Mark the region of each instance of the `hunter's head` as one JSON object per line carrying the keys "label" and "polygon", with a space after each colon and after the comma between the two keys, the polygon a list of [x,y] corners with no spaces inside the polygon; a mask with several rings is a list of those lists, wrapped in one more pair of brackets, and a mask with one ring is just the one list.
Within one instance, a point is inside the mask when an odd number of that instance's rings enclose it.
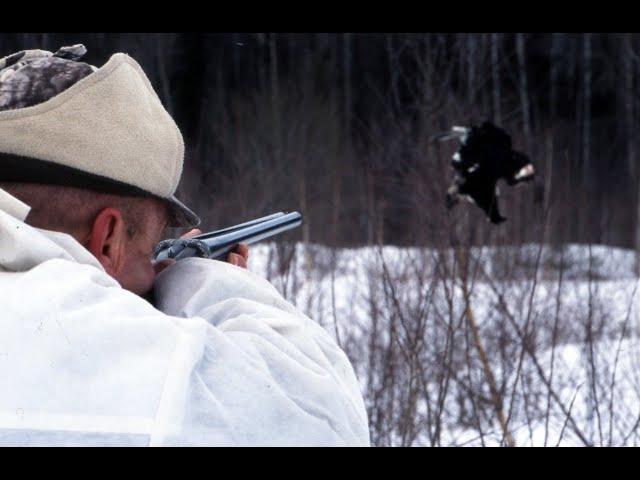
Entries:
{"label": "hunter's head", "polygon": [[34,227],[67,233],[84,246],[123,287],[140,295],[151,289],[155,274],[151,259],[152,251],[167,226],[187,227],[199,224],[197,216],[175,198],[174,194],[181,176],[184,148],[180,131],[164,108],[143,71],[134,60],[123,54],[116,54],[100,69],[79,61],[87,50],[81,45],[63,48],[55,53],[39,50],[27,50],[0,59],[0,187],[31,207],[26,222]]}

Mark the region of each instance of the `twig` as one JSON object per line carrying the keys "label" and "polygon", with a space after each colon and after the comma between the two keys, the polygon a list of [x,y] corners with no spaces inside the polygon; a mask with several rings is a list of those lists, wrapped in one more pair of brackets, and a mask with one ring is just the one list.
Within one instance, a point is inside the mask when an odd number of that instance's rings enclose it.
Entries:
{"label": "twig", "polygon": [[[465,313],[472,331],[474,344],[477,350],[482,366],[485,377],[491,393],[491,400],[495,409],[498,421],[502,430],[507,446],[511,447],[515,446],[512,436],[507,427],[507,423],[504,415],[503,408],[496,382],[488,360],[487,354],[482,342],[477,325],[474,314],[471,308],[466,275],[461,273],[461,277],[463,292],[465,303]],[[459,264],[464,265],[459,245],[456,249],[456,254]]]}

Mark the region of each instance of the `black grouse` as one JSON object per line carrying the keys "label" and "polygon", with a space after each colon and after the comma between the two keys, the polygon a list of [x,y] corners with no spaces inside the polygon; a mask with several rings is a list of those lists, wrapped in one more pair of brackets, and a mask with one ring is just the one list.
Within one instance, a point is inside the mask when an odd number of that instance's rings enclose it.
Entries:
{"label": "black grouse", "polygon": [[464,197],[471,200],[484,211],[492,223],[499,224],[507,219],[500,214],[497,198],[497,183],[499,179],[503,179],[511,186],[524,182],[532,180],[534,176],[534,169],[532,163],[525,154],[513,150],[511,138],[505,131],[489,122],[484,122],[481,126],[463,127],[453,127],[452,132],[439,137],[444,140],[454,137],[461,139],[461,145],[452,158],[452,165],[456,172],[454,182],[447,192],[446,199],[446,205],[449,210],[457,204],[460,198]]}

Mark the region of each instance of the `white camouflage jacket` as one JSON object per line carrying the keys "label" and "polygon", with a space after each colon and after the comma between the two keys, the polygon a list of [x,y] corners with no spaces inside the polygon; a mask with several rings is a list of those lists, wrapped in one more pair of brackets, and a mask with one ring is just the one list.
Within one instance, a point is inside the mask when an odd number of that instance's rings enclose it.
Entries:
{"label": "white camouflage jacket", "polygon": [[224,262],[186,258],[163,271],[156,281],[157,308],[123,288],[105,272],[93,256],[69,235],[33,228],[22,222],[29,208],[0,189],[0,445],[369,445],[367,418],[362,396],[350,362],[330,336],[318,325],[287,303],[270,283],[256,275]]}

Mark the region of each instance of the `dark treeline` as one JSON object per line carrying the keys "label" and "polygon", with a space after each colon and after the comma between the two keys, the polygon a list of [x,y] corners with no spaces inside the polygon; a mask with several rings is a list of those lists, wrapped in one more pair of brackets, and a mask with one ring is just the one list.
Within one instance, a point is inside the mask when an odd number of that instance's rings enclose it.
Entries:
{"label": "dark treeline", "polygon": [[[0,56],[25,48],[55,49],[71,43],[84,43],[89,51],[85,60],[100,67],[116,50],[128,53],[141,63],[162,99],[184,133],[187,146],[186,172],[179,193],[201,213],[207,229],[279,210],[298,209],[305,214],[304,240],[335,245],[356,245],[378,243],[442,245],[451,242],[451,225],[460,225],[471,243],[540,241],[603,243],[627,247],[640,246],[639,169],[635,158],[639,103],[639,38],[631,34],[453,34],[311,33],[65,34],[0,34]],[[447,163],[456,145],[433,143],[433,137],[454,125],[464,125],[489,118],[512,133],[516,148],[530,153],[539,173],[535,184],[516,190],[501,188],[501,205],[509,221],[496,229],[489,226],[479,211],[464,204],[447,213],[443,197],[452,175]]]}

